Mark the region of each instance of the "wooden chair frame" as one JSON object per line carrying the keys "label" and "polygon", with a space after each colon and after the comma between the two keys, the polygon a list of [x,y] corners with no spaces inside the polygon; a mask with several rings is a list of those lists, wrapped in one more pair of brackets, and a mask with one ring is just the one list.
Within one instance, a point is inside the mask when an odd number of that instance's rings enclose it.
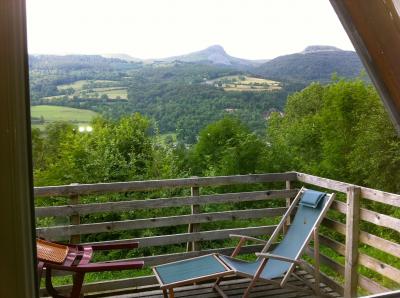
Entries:
{"label": "wooden chair frame", "polygon": [[[261,243],[266,243],[261,253],[255,253],[259,257],[263,259],[254,275],[245,274],[240,272],[236,272],[237,275],[245,277],[249,277],[252,279],[243,296],[243,298],[247,298],[258,279],[264,282],[276,285],[282,288],[286,286],[296,290],[307,291],[311,291],[311,290],[287,284],[289,279],[292,274],[297,278],[302,280],[313,288],[313,292],[318,296],[324,296],[320,291],[319,260],[319,243],[318,228],[335,197],[334,193],[328,194],[329,198],[320,214],[302,245],[301,248],[294,259],[284,257],[267,253],[271,246],[277,239],[282,229],[283,232],[285,225],[297,206],[302,194],[308,189],[302,187],[296,196],[268,241],[263,240],[252,237],[241,235],[229,235],[234,238],[240,237],[239,242],[230,257],[234,257],[238,255],[242,246],[244,245],[246,241],[255,241]],[[314,257],[315,263],[314,267],[315,279],[314,286],[310,285],[310,282],[303,279],[293,273],[295,267],[303,265],[306,262],[300,259],[306,247],[313,237],[314,240]],[[275,259],[292,263],[291,265],[281,280],[262,279],[260,276],[269,259]],[[227,297],[223,292],[219,285],[223,277],[219,277],[212,287],[223,297]]]}
{"label": "wooden chair frame", "polygon": [[109,244],[77,245],[61,244],[68,247],[68,253],[63,263],[59,264],[39,259],[38,262],[38,275],[40,281],[44,268],[46,271],[46,287],[48,294],[49,294],[56,298],[64,298],[68,297],[61,294],[53,287],[52,280],[52,270],[58,270],[72,272],[74,273],[72,290],[69,296],[71,298],[76,298],[80,297],[85,274],[89,272],[115,271],[137,269],[144,267],[144,261],[133,261],[121,260],[106,262],[89,263],[94,251],[110,250],[117,249],[130,249],[138,247],[138,242],[123,242],[125,243]]}

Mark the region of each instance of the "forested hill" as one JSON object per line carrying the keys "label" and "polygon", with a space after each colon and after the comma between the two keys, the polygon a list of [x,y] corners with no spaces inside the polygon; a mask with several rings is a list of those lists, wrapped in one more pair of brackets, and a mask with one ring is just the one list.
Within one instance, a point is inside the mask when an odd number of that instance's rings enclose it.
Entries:
{"label": "forested hill", "polygon": [[203,50],[179,56],[169,57],[161,59],[157,59],[157,61],[162,62],[162,61],[167,62],[179,61],[183,62],[206,63],[218,65],[222,65],[229,66],[239,69],[244,70],[250,70],[254,67],[257,67],[268,60],[251,60],[234,57],[229,55],[222,46],[218,45],[213,45]]}
{"label": "forested hill", "polygon": [[309,82],[313,81],[326,82],[330,82],[333,72],[342,77],[352,78],[359,75],[363,68],[362,64],[357,54],[352,51],[344,51],[334,47],[324,46],[311,46],[306,48],[303,52],[289,55],[281,56],[266,62],[254,70],[257,74],[280,80],[303,81]]}
{"label": "forested hill", "polygon": [[[333,49],[310,48],[301,54],[280,57],[265,63],[237,58],[228,55],[221,46],[212,46],[202,51],[157,61],[139,61],[133,59],[108,58],[98,55],[69,55],[65,56],[43,55],[30,56],[30,69],[31,101],[33,105],[54,105],[93,110],[113,119],[136,112],[143,114],[152,120],[154,128],[163,134],[170,133],[177,135],[178,139],[187,144],[194,143],[200,130],[208,124],[229,114],[238,117],[255,132],[262,133],[266,127],[266,120],[272,111],[282,111],[288,95],[303,88],[312,80],[324,82],[329,80],[334,71],[340,75],[353,77],[359,74],[360,64],[354,53]],[[40,115],[41,122],[46,123],[48,116]]]}

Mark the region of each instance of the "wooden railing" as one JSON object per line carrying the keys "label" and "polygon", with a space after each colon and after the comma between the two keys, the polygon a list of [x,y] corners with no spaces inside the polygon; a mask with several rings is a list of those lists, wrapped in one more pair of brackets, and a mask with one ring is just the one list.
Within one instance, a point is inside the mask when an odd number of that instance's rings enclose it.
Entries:
{"label": "wooden railing", "polygon": [[[358,243],[368,245],[400,259],[400,245],[367,232],[358,230],[360,220],[397,231],[400,231],[400,219],[359,207],[361,198],[400,207],[400,196],[367,188],[296,172],[283,173],[214,177],[209,177],[111,183],[41,187],[35,188],[35,197],[70,197],[70,204],[61,206],[36,207],[36,217],[70,217],[70,224],[66,225],[37,228],[37,235],[48,239],[69,238],[73,242],[79,241],[80,235],[176,226],[181,225],[189,225],[187,233],[136,238],[140,243],[140,247],[151,247],[187,243],[187,251],[172,254],[139,258],[149,266],[214,252],[230,253],[233,248],[211,249],[201,250],[201,241],[223,240],[229,238],[229,234],[242,234],[252,236],[270,235],[276,227],[273,225],[213,230],[201,230],[201,224],[217,221],[227,221],[278,217],[284,214],[290,201],[295,195],[302,184],[311,185],[340,193],[347,193],[347,203],[336,200],[330,208],[347,215],[346,221],[340,222],[326,218],[322,224],[327,228],[347,237],[345,243],[327,237],[325,233],[320,235],[320,243],[344,256],[346,260],[345,264],[341,264],[321,253],[320,262],[343,276],[344,286],[323,274],[321,281],[327,284],[337,292],[348,297],[354,297],[358,286],[371,293],[378,293],[389,291],[385,287],[357,272],[360,264],[400,284],[400,270],[368,255],[358,252]],[[122,212],[143,209],[182,207],[190,206],[190,213],[183,215],[81,224],[80,217],[88,214],[104,212]],[[133,200],[99,203],[81,204],[80,199],[88,195],[150,191],[169,188],[191,188],[191,195],[167,198]],[[263,201],[282,200],[282,207],[250,209],[201,213],[201,206],[208,204],[219,204]],[[89,284],[84,287],[84,292],[103,291],[154,284],[157,280],[152,276]],[[228,186],[241,184],[261,184],[261,191],[201,195],[202,187]],[[248,245],[243,250],[249,253],[258,251],[262,248],[258,245]],[[282,184],[283,189],[269,190],[268,183]],[[312,258],[314,254],[311,246],[306,253]],[[304,269],[312,271],[311,265]],[[109,241],[117,242],[122,240]]]}
{"label": "wooden railing", "polygon": [[359,243],[368,245],[394,257],[400,258],[400,244],[388,240],[360,229],[359,221],[364,221],[382,227],[391,229],[396,232],[400,232],[400,219],[360,207],[361,198],[397,207],[400,207],[400,195],[390,193],[337,181],[301,173],[297,174],[297,181],[346,194],[346,203],[336,200],[332,205],[331,209],[346,215],[346,222],[342,223],[331,219],[325,218],[322,225],[345,236],[346,240],[345,243],[338,242],[326,236],[320,235],[320,243],[332,249],[346,258],[344,266],[338,263],[325,255],[321,254],[321,262],[332,268],[343,276],[344,280],[344,293],[345,297],[355,297],[357,292],[357,287],[360,287],[373,294],[391,291],[380,284],[358,273],[358,270],[360,265],[380,274],[385,277],[399,284],[400,284],[400,269],[394,267],[364,253],[359,253]]}

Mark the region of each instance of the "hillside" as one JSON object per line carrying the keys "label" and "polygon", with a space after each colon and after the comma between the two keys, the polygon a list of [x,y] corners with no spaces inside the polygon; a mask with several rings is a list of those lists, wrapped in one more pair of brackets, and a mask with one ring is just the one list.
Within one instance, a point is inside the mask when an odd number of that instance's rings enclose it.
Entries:
{"label": "hillside", "polygon": [[183,55],[150,60],[149,62],[158,63],[179,61],[181,62],[202,63],[218,65],[222,65],[232,67],[243,70],[244,69],[250,69],[256,66],[258,66],[267,61],[268,60],[251,60],[234,57],[227,54],[225,50],[222,46],[218,45],[214,45],[205,49],[191,53]]}
{"label": "hillside", "polygon": [[344,51],[334,47],[326,46],[310,46],[302,52],[294,54],[282,56],[276,58],[268,61],[255,69],[255,73],[272,79],[309,82],[314,81],[326,82],[330,81],[333,73],[336,73],[340,76],[351,78],[359,75],[363,68],[361,61],[355,52],[349,51]]}
{"label": "hillside", "polygon": [[282,111],[288,95],[303,88],[311,81],[329,82],[333,72],[337,72],[340,76],[351,77],[358,76],[362,66],[355,53],[327,46],[313,46],[300,53],[278,57],[270,61],[262,63],[233,57],[227,54],[221,46],[213,46],[204,50],[189,54],[155,61],[133,62],[123,55],[118,56],[127,59],[110,58],[94,55],[78,55],[56,56],[48,55],[30,56],[31,104],[36,105],[53,105],[92,110],[114,119],[137,112],[150,118],[155,129],[164,134],[176,134],[179,140],[187,144],[195,142],[199,131],[208,124],[221,118],[228,114],[232,114],[239,118],[255,132],[264,133],[266,126],[265,118],[273,111]]}

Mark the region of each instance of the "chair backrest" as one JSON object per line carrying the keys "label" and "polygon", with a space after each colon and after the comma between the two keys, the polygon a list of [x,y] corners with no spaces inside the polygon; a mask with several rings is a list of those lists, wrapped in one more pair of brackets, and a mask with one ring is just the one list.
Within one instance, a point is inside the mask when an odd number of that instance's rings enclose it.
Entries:
{"label": "chair backrest", "polygon": [[273,251],[273,253],[279,255],[294,259],[298,259],[301,255],[306,244],[310,241],[314,228],[318,226],[325,215],[333,199],[333,194],[328,195],[328,194],[311,190],[304,189],[298,204],[295,216],[286,234],[282,240]]}
{"label": "chair backrest", "polygon": [[37,254],[37,258],[41,261],[46,262],[51,262],[59,264],[62,264],[65,260],[67,256],[68,252],[68,246],[63,245],[47,241],[40,239],[36,239]]}
{"label": "chair backrest", "polygon": [[[306,246],[309,242],[313,234],[314,229],[319,226],[322,220],[326,214],[335,196],[335,193],[329,194],[315,191],[302,188],[296,197],[285,215],[282,219],[277,229],[271,237],[269,243],[264,247],[263,252],[267,252],[269,246],[276,238],[279,233],[279,227],[282,227],[285,223],[286,219],[292,211],[296,210],[294,207],[297,206],[297,209],[296,214],[287,232],[282,240],[271,253],[297,260],[300,258]],[[280,286],[284,286],[294,267],[293,263],[272,259],[270,259],[264,270],[271,270],[273,267],[273,271],[279,275],[284,275]],[[263,271],[261,278],[264,274]]]}

